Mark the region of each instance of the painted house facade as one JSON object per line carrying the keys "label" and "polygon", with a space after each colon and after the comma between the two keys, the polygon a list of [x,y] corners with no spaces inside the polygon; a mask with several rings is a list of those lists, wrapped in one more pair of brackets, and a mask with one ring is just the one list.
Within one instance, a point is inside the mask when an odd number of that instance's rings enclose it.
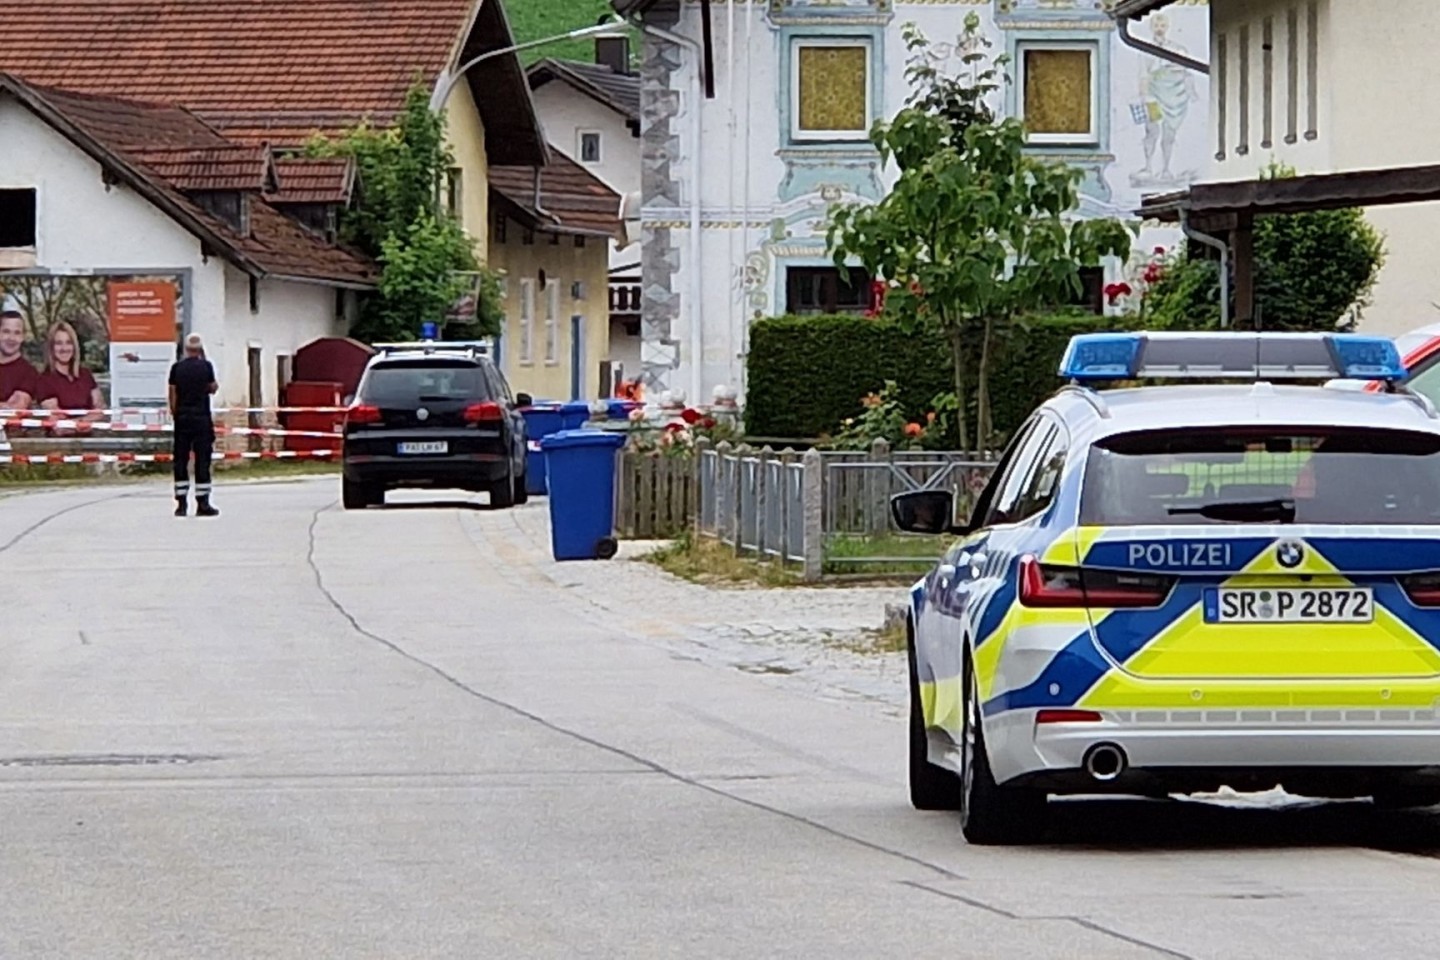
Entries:
{"label": "painted house facade", "polygon": [[[1034,152],[1083,169],[1081,215],[1129,218],[1143,196],[1178,189],[1203,173],[1208,156],[1206,81],[1123,43],[1103,4],[1089,0],[779,0],[711,5],[708,52],[701,5],[653,0],[617,0],[621,12],[646,26],[642,67],[643,364],[647,386],[684,391],[689,399],[708,401],[718,385],[743,392],[749,325],[768,315],[865,309],[869,278],[843,283],[826,252],[824,236],[830,206],[840,202],[878,200],[892,178],[866,137],[873,121],[894,115],[910,93],[902,26],[912,22],[929,38],[932,61],[942,72],[965,70],[958,44],[966,15],[978,14],[993,51],[1013,58],[1004,110],[1028,121]],[[1208,57],[1208,9],[1202,1],[1179,4],[1139,37],[1202,58]],[[1147,227],[1136,247],[1143,254],[1178,241],[1177,229]],[[1137,264],[1114,264],[1107,279],[1116,280]]]}
{"label": "painted house facade", "polygon": [[[1435,112],[1424,92],[1432,80],[1432,39],[1440,29],[1440,5],[1424,0],[1397,0],[1382,5],[1356,0],[1212,0],[1209,70],[1210,97],[1204,182],[1250,181],[1275,162],[1289,166],[1302,176],[1440,164],[1440,125],[1425,120]],[[1440,222],[1440,204],[1383,205],[1367,209],[1367,217],[1386,237],[1387,256],[1370,307],[1362,314],[1361,329],[1399,334],[1439,319],[1440,289],[1430,250]],[[1143,25],[1179,10],[1170,0],[1123,0],[1114,11]]]}

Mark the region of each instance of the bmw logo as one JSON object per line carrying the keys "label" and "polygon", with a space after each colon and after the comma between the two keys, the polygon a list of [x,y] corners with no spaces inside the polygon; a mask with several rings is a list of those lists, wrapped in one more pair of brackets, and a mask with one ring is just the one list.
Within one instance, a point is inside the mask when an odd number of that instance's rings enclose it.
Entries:
{"label": "bmw logo", "polygon": [[423,421],[427,420],[429,416],[429,412],[427,408],[421,407],[416,411],[416,415],[419,420]]}
{"label": "bmw logo", "polygon": [[1292,569],[1301,565],[1304,559],[1304,549],[1301,544],[1294,542],[1283,542],[1277,547],[1276,556],[1278,562],[1283,568]]}

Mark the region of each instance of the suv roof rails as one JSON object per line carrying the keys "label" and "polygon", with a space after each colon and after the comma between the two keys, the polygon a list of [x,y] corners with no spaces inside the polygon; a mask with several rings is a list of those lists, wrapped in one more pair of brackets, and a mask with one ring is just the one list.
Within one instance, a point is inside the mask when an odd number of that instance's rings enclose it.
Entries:
{"label": "suv roof rails", "polygon": [[1101,395],[1096,391],[1086,386],[1071,383],[1064,386],[1056,393],[1060,395],[1071,393],[1075,394],[1088,403],[1102,419],[1109,419],[1111,415],[1110,409]]}
{"label": "suv roof rails", "polygon": [[1402,383],[1397,384],[1393,383],[1386,385],[1391,388],[1385,391],[1408,399],[1420,407],[1430,419],[1440,419],[1440,413],[1433,402],[1426,396],[1414,390],[1407,385]]}
{"label": "suv roof rails", "polygon": [[473,357],[483,357],[488,358],[492,355],[489,341],[480,340],[468,341],[444,341],[422,340],[410,342],[378,343],[372,345],[380,357],[395,353],[446,354],[461,354]]}

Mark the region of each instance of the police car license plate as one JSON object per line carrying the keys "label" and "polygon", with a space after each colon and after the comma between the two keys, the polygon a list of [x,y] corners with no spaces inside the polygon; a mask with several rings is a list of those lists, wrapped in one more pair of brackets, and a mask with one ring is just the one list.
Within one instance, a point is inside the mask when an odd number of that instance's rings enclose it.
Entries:
{"label": "police car license plate", "polygon": [[402,442],[398,444],[398,454],[405,455],[444,454],[448,453],[448,441],[428,441],[426,442]]}
{"label": "police car license plate", "polygon": [[1205,621],[1209,623],[1368,623],[1374,620],[1373,591],[1367,588],[1218,588],[1205,591],[1204,606]]}

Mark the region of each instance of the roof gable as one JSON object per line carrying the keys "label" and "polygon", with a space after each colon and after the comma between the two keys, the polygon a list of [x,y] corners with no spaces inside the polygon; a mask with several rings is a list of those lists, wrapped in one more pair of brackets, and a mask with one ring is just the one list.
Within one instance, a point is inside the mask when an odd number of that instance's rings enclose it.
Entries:
{"label": "roof gable", "polygon": [[[250,230],[243,235],[187,197],[184,189],[249,191],[231,178],[233,171],[226,167],[204,167],[212,157],[231,162],[239,155],[256,159],[262,180],[273,167],[267,151],[229,144],[202,121],[177,108],[36,88],[12,76],[0,72],[0,96],[11,96],[94,160],[112,181],[125,185],[195,236],[212,255],[220,256],[252,276],[290,277],[349,286],[373,286],[376,266],[362,255],[322,241],[269,206],[259,195],[249,196]],[[133,149],[134,143],[169,143],[165,149],[146,151]],[[164,170],[176,174],[179,184],[166,178]]]}
{"label": "roof gable", "polygon": [[[148,102],[184,104],[232,141],[299,146],[315,132],[336,133],[365,119],[383,125],[394,119],[416,79],[432,88],[445,69],[483,52],[502,49],[514,43],[499,0],[207,0],[203,3],[162,0],[6,0],[0,69],[34,84]],[[519,61],[511,54],[494,57],[473,68],[467,78],[488,131],[492,163],[545,162],[544,143]]]}
{"label": "roof gable", "polygon": [[618,114],[633,124],[639,124],[641,96],[639,76],[630,74],[620,74],[605,65],[566,60],[546,59],[531,66],[527,73],[531,89],[536,89],[552,81],[563,82]]}

